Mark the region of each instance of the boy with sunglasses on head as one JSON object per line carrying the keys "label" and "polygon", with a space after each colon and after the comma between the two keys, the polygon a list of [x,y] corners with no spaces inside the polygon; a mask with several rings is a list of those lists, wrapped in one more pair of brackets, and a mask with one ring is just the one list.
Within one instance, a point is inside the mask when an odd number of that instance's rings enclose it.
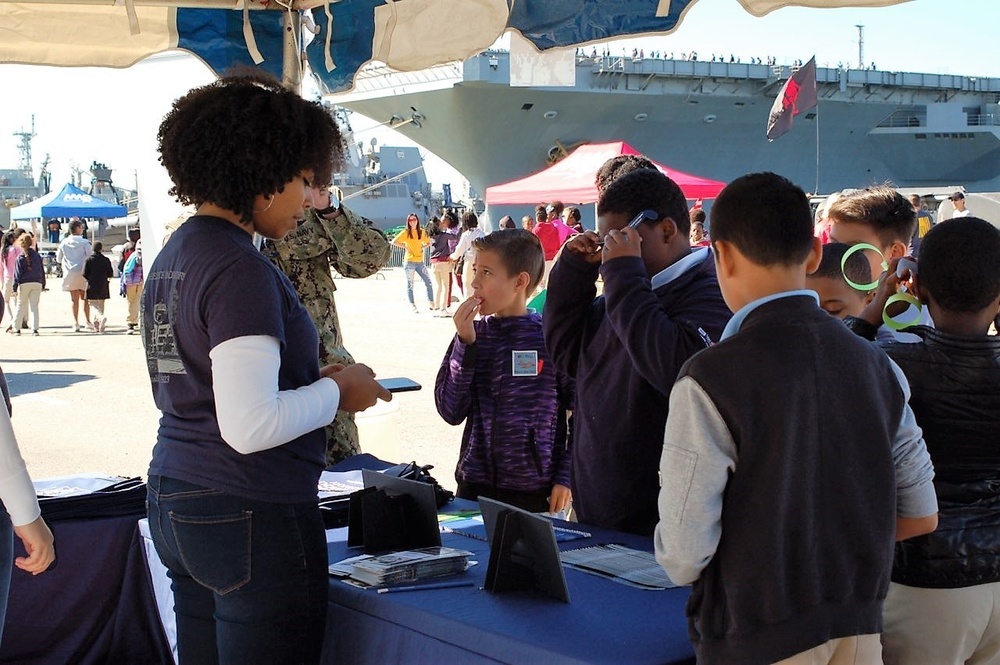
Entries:
{"label": "boy with sunglasses on head", "polygon": [[[719,290],[709,248],[692,249],[689,240],[689,217],[686,199],[677,184],[655,169],[637,169],[608,182],[598,203],[598,234],[588,231],[568,240],[552,272],[543,317],[546,346],[558,369],[575,379],[576,399],[574,414],[572,481],[575,513],[580,522],[643,535],[651,535],[657,522],[658,466],[670,391],[678,371],[687,359],[717,340],[730,316]],[[600,274],[604,281],[604,294],[598,298],[595,282]]]}

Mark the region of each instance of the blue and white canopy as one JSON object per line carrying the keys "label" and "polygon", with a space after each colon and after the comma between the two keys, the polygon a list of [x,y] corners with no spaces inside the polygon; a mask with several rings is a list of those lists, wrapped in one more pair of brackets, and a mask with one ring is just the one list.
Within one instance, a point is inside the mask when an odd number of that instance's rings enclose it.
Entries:
{"label": "blue and white canopy", "polygon": [[[286,37],[293,55],[300,35],[284,31],[285,17],[305,12],[304,25],[316,34],[305,52],[322,88],[329,92],[350,89],[359,66],[374,59],[400,71],[411,71],[468,57],[488,48],[506,31],[516,31],[540,50],[578,45],[628,35],[672,32],[696,0],[433,0],[225,0],[28,0],[21,2],[0,0],[0,62],[55,65],[126,67],[154,53],[177,48],[191,51],[218,73],[240,65],[258,65],[280,77],[285,69],[298,66],[298,57],[283,57]],[[738,0],[744,9],[758,16],[788,5],[819,7],[892,5],[909,0]],[[456,26],[441,40],[442,26]]]}
{"label": "blue and white canopy", "polygon": [[127,210],[125,206],[113,204],[92,196],[71,184],[67,184],[59,191],[54,191],[28,203],[10,209],[11,218],[15,220],[78,217],[101,218],[114,218],[127,216]]}

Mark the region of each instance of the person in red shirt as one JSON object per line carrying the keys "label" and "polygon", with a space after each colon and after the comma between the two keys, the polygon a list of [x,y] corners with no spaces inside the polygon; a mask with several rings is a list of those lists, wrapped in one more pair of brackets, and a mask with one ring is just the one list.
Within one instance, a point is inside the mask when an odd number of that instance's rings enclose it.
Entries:
{"label": "person in red shirt", "polygon": [[548,276],[554,263],[556,255],[561,247],[561,233],[549,219],[544,205],[539,205],[536,209],[536,223],[531,232],[539,239],[542,246],[545,260],[545,269],[543,277],[539,285],[540,288],[545,288]]}

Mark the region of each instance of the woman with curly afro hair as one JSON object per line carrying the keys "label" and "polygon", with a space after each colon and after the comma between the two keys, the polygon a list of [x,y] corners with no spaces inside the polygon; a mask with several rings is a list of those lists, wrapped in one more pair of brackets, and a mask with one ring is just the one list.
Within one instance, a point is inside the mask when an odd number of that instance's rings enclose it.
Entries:
{"label": "woman with curly afro hair", "polygon": [[157,133],[162,162],[174,183],[171,193],[197,212],[173,234],[144,277],[142,331],[155,404],[163,412],[148,474],[148,514],[156,551],[169,571],[175,600],[179,660],[183,663],[318,663],[326,624],[327,556],[324,528],[317,504],[317,487],[325,456],[324,426],[332,421],[338,408],[354,413],[390,397],[365,365],[318,367],[318,334],[288,279],[254,248],[253,233],[277,240],[295,228],[311,205],[310,184],[328,182],[341,148],[341,136],[327,111],[257,73],[226,77],[175,100]]}

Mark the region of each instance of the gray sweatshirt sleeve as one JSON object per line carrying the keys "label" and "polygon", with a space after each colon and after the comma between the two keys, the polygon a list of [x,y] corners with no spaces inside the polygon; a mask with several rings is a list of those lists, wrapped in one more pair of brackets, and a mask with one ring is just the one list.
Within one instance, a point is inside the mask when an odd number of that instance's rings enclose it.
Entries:
{"label": "gray sweatshirt sleeve", "polygon": [[897,516],[905,518],[918,518],[936,514],[938,510],[935,490],[933,484],[934,470],[921,430],[909,405],[910,391],[907,379],[899,366],[890,359],[890,363],[904,394],[905,402],[900,424],[893,442],[892,451],[896,474]]}
{"label": "gray sweatshirt sleeve", "polygon": [[690,584],[697,580],[716,552],[721,535],[721,518],[724,491],[730,474],[736,468],[737,452],[731,434],[711,399],[699,384],[691,377],[684,377],[677,382],[671,391],[660,466],[661,488],[658,501],[659,521],[654,534],[656,558],[673,582],[680,585]]}

